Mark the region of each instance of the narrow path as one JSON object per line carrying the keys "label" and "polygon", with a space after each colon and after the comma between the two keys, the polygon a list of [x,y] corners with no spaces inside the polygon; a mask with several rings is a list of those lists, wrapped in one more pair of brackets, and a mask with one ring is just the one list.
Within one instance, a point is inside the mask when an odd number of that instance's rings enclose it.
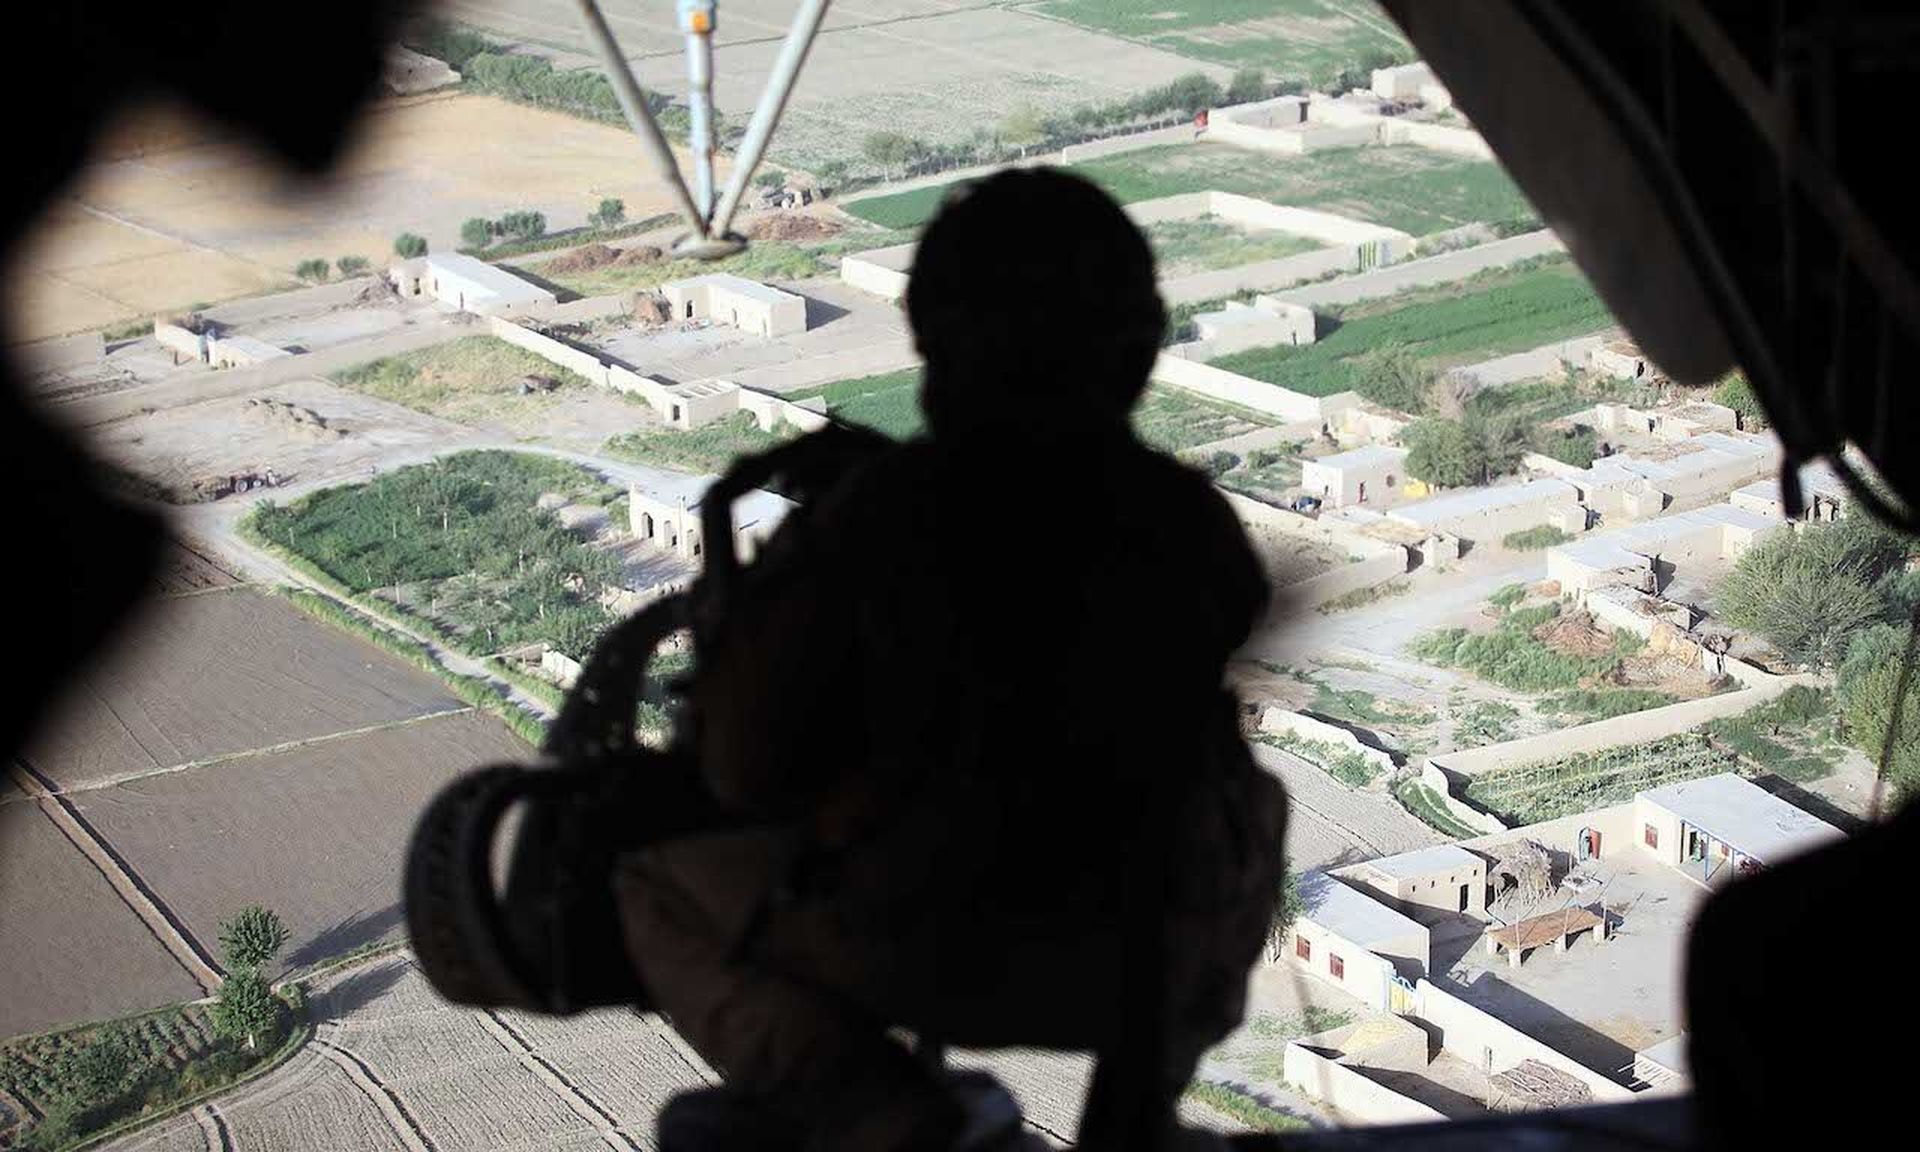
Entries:
{"label": "narrow path", "polygon": [[230,1131],[222,1115],[218,1112],[213,1104],[209,1103],[194,1110],[195,1117],[207,1142],[208,1152],[235,1152]]}
{"label": "narrow path", "polygon": [[484,1010],[478,1017],[481,1026],[505,1048],[516,1055],[522,1065],[550,1089],[581,1119],[596,1127],[600,1135],[615,1152],[641,1152],[641,1146],[626,1132],[611,1111],[569,1080],[562,1071],[534,1050],[531,1044],[495,1010]]}
{"label": "narrow path", "polygon": [[1564,251],[1564,245],[1549,228],[1401,263],[1363,273],[1272,294],[1280,300],[1312,307],[1343,304],[1392,295],[1408,289],[1456,281],[1488,269],[1501,267]]}
{"label": "narrow path", "polygon": [[412,1152],[435,1152],[434,1146],[398,1098],[374,1073],[361,1057],[333,1041],[316,1037],[312,1041],[326,1057],[342,1069],[358,1089],[372,1101],[398,1139]]}
{"label": "narrow path", "polygon": [[96,869],[166,950],[209,996],[218,990],[223,977],[213,959],[179,919],[98,832],[83,817],[76,806],[57,791],[53,784],[25,763],[17,760],[11,768],[14,781]]}

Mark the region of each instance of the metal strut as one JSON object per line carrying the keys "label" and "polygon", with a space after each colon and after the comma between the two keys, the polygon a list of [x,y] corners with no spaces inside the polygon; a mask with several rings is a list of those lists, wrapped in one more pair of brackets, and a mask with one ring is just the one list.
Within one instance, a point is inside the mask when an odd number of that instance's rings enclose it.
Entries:
{"label": "metal strut", "polygon": [[585,29],[596,48],[623,111],[660,179],[667,184],[693,229],[675,244],[676,255],[714,260],[743,250],[747,241],[730,230],[731,222],[771,137],[830,4],[830,0],[801,0],[739,147],[725,189],[715,196],[715,155],[717,147],[712,96],[713,56],[712,36],[717,26],[717,0],[677,0],[678,22],[685,37],[688,73],[689,143],[696,181],[690,190],[652,111],[596,0],[577,0]]}

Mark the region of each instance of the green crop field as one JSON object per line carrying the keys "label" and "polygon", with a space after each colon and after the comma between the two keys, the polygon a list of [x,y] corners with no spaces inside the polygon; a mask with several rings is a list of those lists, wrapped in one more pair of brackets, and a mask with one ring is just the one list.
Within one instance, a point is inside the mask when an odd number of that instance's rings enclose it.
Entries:
{"label": "green crop field", "polygon": [[1322,243],[1286,232],[1246,229],[1212,217],[1155,222],[1144,229],[1155,256],[1159,276],[1166,278],[1285,257],[1324,247]]}
{"label": "green crop field", "polygon": [[374,596],[418,618],[454,646],[477,656],[541,640],[570,653],[586,653],[611,619],[596,597],[603,586],[620,582],[620,563],[613,554],[593,547],[537,503],[549,493],[577,503],[605,504],[621,493],[578,465],[540,456],[480,450],[386,473],[369,483],[321,490],[283,506],[264,502],[251,517],[251,529],[357,596]]}
{"label": "green crop field", "polygon": [[1442,290],[1411,293],[1393,299],[1391,310],[1348,318],[1312,345],[1251,349],[1214,360],[1213,365],[1312,396],[1327,396],[1357,387],[1361,356],[1388,347],[1401,347],[1436,366],[1466,363],[1520,351],[1605,328],[1612,320],[1605,306],[1570,262],[1558,260],[1531,267],[1504,270]]}
{"label": "green crop field", "polygon": [[1550,762],[1497,769],[1471,778],[1466,786],[1466,799],[1517,827],[1629,801],[1638,791],[1738,770],[1738,758],[1715,747],[1697,733],[1683,733],[1647,743],[1570,756]]}
{"label": "green crop field", "polygon": [[[1225,145],[1204,143],[1170,145],[1097,159],[1070,167],[1125,203],[1208,190],[1239,193],[1278,204],[1313,208],[1393,227],[1418,235],[1476,222],[1503,222],[1531,219],[1535,213],[1520,191],[1495,163],[1409,147],[1372,147],[1323,152],[1297,158],[1267,157]],[[846,212],[890,229],[916,229],[925,223],[940,205],[946,184],[847,202]]]}
{"label": "green crop field", "polygon": [[[1172,453],[1272,424],[1261,415],[1203,399],[1177,390],[1156,385],[1150,387],[1134,412],[1134,427],[1144,443]],[[919,368],[912,368],[874,376],[845,380],[786,394],[791,401],[819,396],[826,400],[830,413],[841,421],[863,425],[895,439],[905,439],[917,434],[924,425],[918,402]]]}
{"label": "green crop field", "polygon": [[1389,18],[1370,0],[1053,0],[1034,9],[1041,14],[1141,42],[1199,60],[1229,65],[1262,67],[1272,76],[1324,82],[1344,70],[1411,58],[1411,49]]}
{"label": "green crop field", "polygon": [[721,473],[738,457],[764,451],[791,437],[793,430],[783,423],[771,432],[761,430],[751,413],[736,412],[691,430],[655,427],[617,435],[607,440],[602,450],[610,456],[653,466],[702,473]]}

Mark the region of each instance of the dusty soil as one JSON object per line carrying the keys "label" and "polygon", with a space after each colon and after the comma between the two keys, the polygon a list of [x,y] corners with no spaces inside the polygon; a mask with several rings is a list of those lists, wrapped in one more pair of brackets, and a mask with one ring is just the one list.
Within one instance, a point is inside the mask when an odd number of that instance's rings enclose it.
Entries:
{"label": "dusty soil", "polygon": [[795,212],[776,212],[759,216],[748,221],[740,229],[741,234],[751,240],[781,240],[800,241],[829,239],[840,234],[845,229],[837,222],[820,216]]}
{"label": "dusty soil", "polygon": [[236,576],[191,543],[175,539],[167,545],[156,580],[159,593],[164,596],[180,595],[228,587],[240,582]]}
{"label": "dusty soil", "polygon": [[161,600],[132,628],[118,655],[70,693],[59,713],[26,754],[29,764],[61,785],[72,786],[449,710],[462,705],[431,678],[367,643],[309,617],[286,602],[250,588]]}
{"label": "dusty soil", "polygon": [[283,964],[295,968],[399,932],[398,877],[414,819],[436,789],[464,769],[528,756],[530,749],[492,715],[467,711],[307,744],[287,751],[244,757],[80,794],[77,800],[87,818],[205,946],[215,947],[219,921],[247,903],[262,903],[280,912],[291,932]]}
{"label": "dusty soil", "polygon": [[376,459],[396,448],[445,444],[462,433],[458,426],[317,380],[301,380],[268,389],[263,397],[231,397],[148,411],[91,430],[97,447],[120,465],[157,486],[175,501],[192,500],[195,480],[219,474],[273,468],[283,481],[361,478]]}
{"label": "dusty soil", "polygon": [[620,197],[634,219],[672,210],[672,201],[641,161],[633,138],[623,129],[477,95],[443,94],[384,101],[367,116],[359,142],[322,187],[299,185],[267,156],[176,110],[155,108],[130,116],[110,132],[70,193],[49,211],[23,259],[12,336],[30,340],[290,286],[294,266],[303,259],[360,255],[378,263],[388,258],[394,236],[406,230],[426,236],[435,249],[454,249],[461,220],[517,209],[541,210],[554,230],[580,225],[601,197]]}
{"label": "dusty soil", "polygon": [[578,273],[610,266],[631,266],[655,263],[665,259],[664,249],[647,243],[618,249],[603,243],[590,243],[546,262],[542,271],[549,273]]}
{"label": "dusty soil", "polygon": [[4,845],[5,863],[0,869],[0,919],[6,943],[0,952],[0,1037],[9,1037],[130,1009],[201,996],[200,988],[161,945],[95,869],[40,809],[11,790],[0,796],[0,845]]}

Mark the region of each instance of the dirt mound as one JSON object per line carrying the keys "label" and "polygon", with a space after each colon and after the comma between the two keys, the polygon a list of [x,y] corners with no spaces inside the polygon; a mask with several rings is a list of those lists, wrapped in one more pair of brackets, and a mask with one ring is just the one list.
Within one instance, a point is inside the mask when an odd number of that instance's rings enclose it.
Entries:
{"label": "dirt mound", "polygon": [[1606,656],[1616,651],[1612,635],[1596,627],[1590,614],[1583,610],[1559,615],[1535,629],[1532,636],[1557,651],[1573,656],[1592,657]]}
{"label": "dirt mound", "polygon": [[587,271],[616,262],[622,254],[617,250],[603,243],[590,243],[549,261],[545,267],[549,272],[568,273]]}
{"label": "dirt mound", "polygon": [[741,234],[751,240],[814,240],[831,238],[840,234],[843,228],[835,222],[812,215],[776,212],[754,218],[742,226]]}
{"label": "dirt mound", "polygon": [[347,437],[348,431],[329,426],[327,419],[310,409],[290,403],[264,398],[253,398],[245,401],[240,415],[249,422],[302,439],[320,441]]}
{"label": "dirt mound", "polygon": [[659,246],[642,244],[630,247],[621,251],[615,263],[621,266],[632,266],[650,264],[662,260],[666,253]]}

